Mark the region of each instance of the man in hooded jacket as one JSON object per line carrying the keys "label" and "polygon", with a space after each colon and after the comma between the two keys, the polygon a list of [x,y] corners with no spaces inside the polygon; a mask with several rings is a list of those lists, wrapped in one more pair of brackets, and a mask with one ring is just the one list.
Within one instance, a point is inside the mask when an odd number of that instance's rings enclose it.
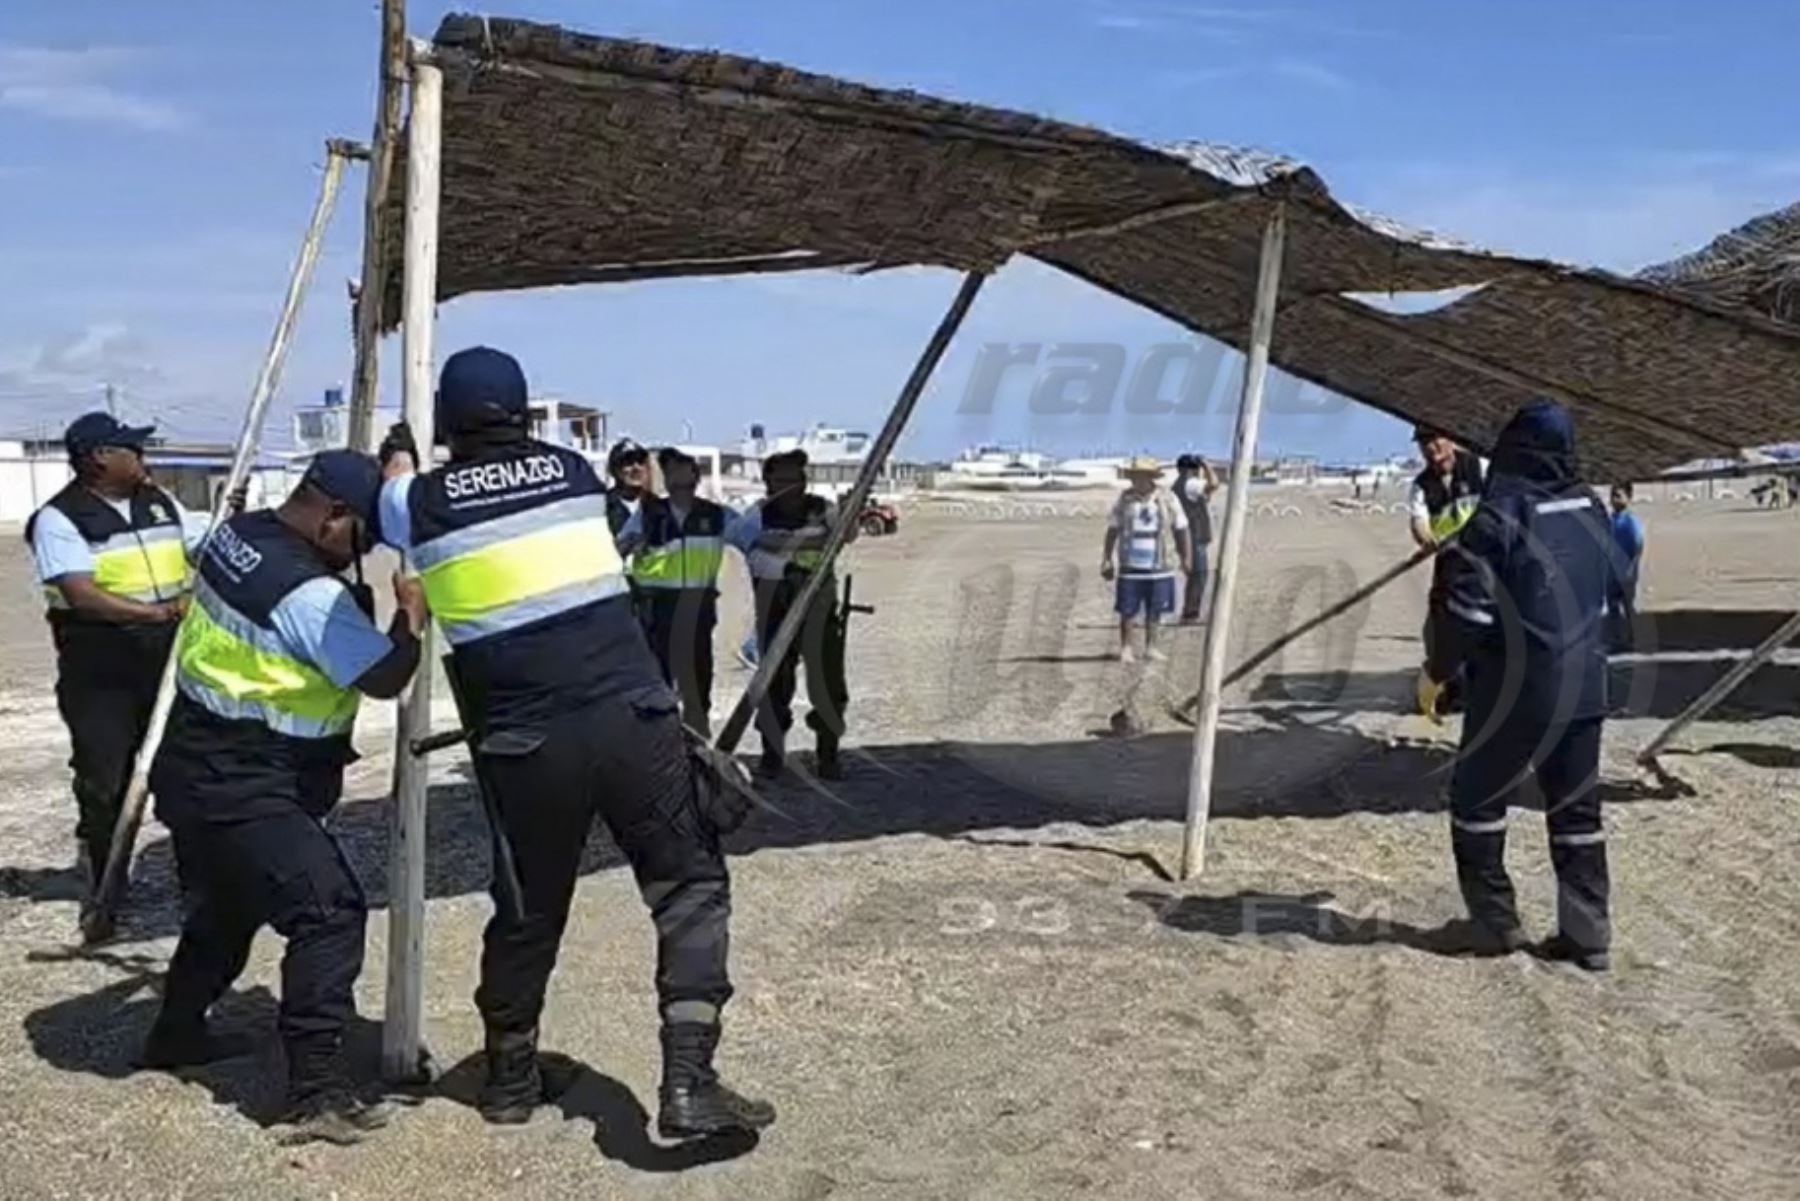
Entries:
{"label": "man in hooded jacket", "polygon": [[1504,954],[1525,944],[1503,855],[1509,804],[1516,789],[1534,774],[1544,800],[1558,892],[1558,933],[1538,946],[1538,954],[1597,972],[1609,967],[1608,873],[1598,782],[1602,726],[1606,709],[1605,610],[1616,569],[1606,508],[1580,478],[1572,420],[1561,405],[1542,400],[1518,411],[1498,440],[1481,504],[1449,552],[1465,559],[1444,601],[1449,637],[1439,639],[1421,678],[1421,710],[1432,717],[1442,686],[1466,669],[1466,709],[1452,791],[1452,842],[1459,883],[1472,923],[1473,951]]}

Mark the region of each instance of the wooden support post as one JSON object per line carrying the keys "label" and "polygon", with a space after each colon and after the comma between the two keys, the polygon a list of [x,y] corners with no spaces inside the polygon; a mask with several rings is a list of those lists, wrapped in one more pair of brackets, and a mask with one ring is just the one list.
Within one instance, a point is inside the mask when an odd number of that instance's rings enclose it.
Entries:
{"label": "wooden support post", "polygon": [[843,545],[925,387],[987,277],[974,270],[965,276],[957,293],[912,370],[872,448],[862,464],[851,491],[840,502],[837,521],[821,551],[820,560],[768,646],[761,647],[756,671],[715,739],[715,748],[728,753],[735,749],[765,697],[776,670],[798,636],[811,604],[828,577]]}
{"label": "wooden support post", "polygon": [[[392,1081],[416,1080],[428,1073],[423,1038],[423,947],[427,761],[410,753],[410,741],[429,735],[433,636],[430,625],[421,634],[420,669],[400,699],[395,756],[395,796],[391,812],[388,875],[388,955],[382,1047],[382,1072]],[[406,191],[403,333],[403,412],[420,448],[418,471],[430,470],[434,432],[434,337],[439,221],[442,74],[438,67],[413,63]]]}
{"label": "wooden support post", "polygon": [[[323,236],[333,212],[348,156],[349,143],[329,142],[321,187],[264,361],[254,385],[227,479],[214,504],[207,539],[225,517],[230,497],[245,481],[258,447],[266,411],[276,390],[302,303],[320,253]],[[103,940],[113,933],[115,910],[124,885],[149,794],[148,773],[164,732],[175,693],[175,660],[172,654],[164,669],[158,693],[110,845],[107,864],[96,889],[94,902],[83,918],[83,937],[91,942]]]}
{"label": "wooden support post", "polygon": [[375,447],[374,413],[378,397],[380,318],[389,275],[385,200],[391,185],[401,121],[406,69],[405,0],[383,0],[379,95],[366,182],[363,251],[358,298],[354,313],[354,362],[349,409],[348,447],[372,453]]}
{"label": "wooden support post", "polygon": [[1203,866],[1206,827],[1210,811],[1226,652],[1249,502],[1248,494],[1267,374],[1285,239],[1285,211],[1278,202],[1269,217],[1262,241],[1260,266],[1239,410],[1216,583],[1205,637],[1199,708],[1194,739],[1180,878],[1191,879]]}
{"label": "wooden support post", "polygon": [[1643,766],[1653,766],[1658,755],[1686,727],[1706,715],[1740,686],[1752,674],[1771,659],[1777,652],[1800,636],[1800,613],[1794,613],[1746,658],[1737,663],[1665,727],[1639,754],[1638,761]]}

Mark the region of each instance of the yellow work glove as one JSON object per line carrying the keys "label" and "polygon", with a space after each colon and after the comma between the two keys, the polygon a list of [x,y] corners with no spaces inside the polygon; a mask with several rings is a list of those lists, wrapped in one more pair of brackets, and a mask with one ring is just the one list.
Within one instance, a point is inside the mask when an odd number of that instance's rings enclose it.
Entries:
{"label": "yellow work glove", "polygon": [[1428,670],[1421,669],[1417,681],[1417,699],[1420,713],[1435,725],[1444,725],[1444,720],[1439,711],[1439,704],[1446,684],[1433,679]]}

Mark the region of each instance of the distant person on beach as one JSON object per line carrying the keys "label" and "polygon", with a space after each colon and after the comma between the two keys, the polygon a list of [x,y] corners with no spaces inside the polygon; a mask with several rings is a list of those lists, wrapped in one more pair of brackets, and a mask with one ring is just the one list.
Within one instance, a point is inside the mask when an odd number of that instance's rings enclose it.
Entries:
{"label": "distant person on beach", "polygon": [[1633,484],[1627,482],[1614,484],[1610,494],[1612,536],[1619,556],[1613,587],[1608,598],[1608,649],[1615,653],[1630,651],[1634,640],[1635,605],[1640,565],[1646,542],[1643,524],[1631,507],[1634,496]]}
{"label": "distant person on beach", "polygon": [[1184,624],[1198,623],[1208,575],[1209,551],[1212,534],[1211,498],[1219,486],[1218,478],[1211,465],[1200,455],[1188,453],[1178,457],[1174,493],[1187,520],[1191,550],[1183,592],[1181,620]]}
{"label": "distant person on beach", "polygon": [[1163,467],[1158,459],[1142,456],[1131,459],[1122,470],[1129,484],[1114,505],[1104,539],[1101,570],[1103,578],[1116,581],[1115,606],[1119,619],[1119,658],[1123,663],[1134,660],[1130,634],[1135,618],[1143,616],[1145,657],[1160,661],[1167,657],[1155,644],[1159,620],[1175,610],[1176,574],[1191,575],[1192,568],[1188,521],[1182,507],[1170,492],[1156,485]]}

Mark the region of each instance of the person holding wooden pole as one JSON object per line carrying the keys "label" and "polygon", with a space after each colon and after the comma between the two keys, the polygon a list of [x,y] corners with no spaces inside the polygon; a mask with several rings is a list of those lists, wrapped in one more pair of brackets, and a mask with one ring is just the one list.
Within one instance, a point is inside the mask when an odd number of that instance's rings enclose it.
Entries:
{"label": "person holding wooden pole", "polygon": [[1469,569],[1457,573],[1443,602],[1446,621],[1425,672],[1420,710],[1437,722],[1437,691],[1466,665],[1466,708],[1452,788],[1452,846],[1459,883],[1471,921],[1466,949],[1476,954],[1504,955],[1527,945],[1504,860],[1509,805],[1520,784],[1534,775],[1543,795],[1557,885],[1558,932],[1535,948],[1540,956],[1600,972],[1609,966],[1609,880],[1598,776],[1606,700],[1605,609],[1616,569],[1608,513],[1580,476],[1572,419],[1562,405],[1545,400],[1519,410],[1495,445],[1487,491],[1457,539]]}
{"label": "person holding wooden pole", "polygon": [[386,475],[380,510],[380,537],[408,555],[445,638],[480,782],[512,853],[519,893],[495,885],[495,913],[485,930],[476,1003],[485,1024],[487,1073],[477,1106],[485,1119],[496,1124],[523,1124],[545,1098],[537,1056],[540,1015],[567,920],[587,836],[598,814],[631,865],[656,929],[663,1060],[658,1129],[669,1138],[758,1129],[774,1121],[774,1109],[728,1089],[714,1068],[722,1008],[733,992],[726,970],[731,884],[718,837],[730,824],[699,785],[673,697],[634,614],[624,567],[608,525],[605,489],[583,455],[529,438],[526,379],[518,363],[501,351],[477,346],[450,356],[440,373],[434,424],[449,441],[448,465],[416,475],[417,450],[404,423],[382,445]]}
{"label": "person holding wooden pole", "polygon": [[151,775],[158,817],[171,829],[186,898],[186,915],[157,1018],[140,1060],[145,1066],[178,1070],[231,1053],[207,1035],[206,1015],[245,967],[256,931],[266,923],[285,938],[279,1026],[288,1064],[286,1120],[296,1126],[291,1141],[353,1142],[387,1121],[385,1112],[357,1100],[344,1058],[344,1033],[354,1014],[353,986],[363,963],[366,909],[361,886],[322,820],[340,798],[344,767],[355,758],[350,739],[360,694],[385,699],[397,695],[419,664],[418,635],[427,621],[418,583],[394,576],[396,614],[385,635],[373,622],[373,595],[338,578],[368,550],[381,477],[372,457],[336,449],[317,456],[295,491],[279,508],[235,516],[216,531],[201,553],[195,597],[174,645],[178,691]]}

